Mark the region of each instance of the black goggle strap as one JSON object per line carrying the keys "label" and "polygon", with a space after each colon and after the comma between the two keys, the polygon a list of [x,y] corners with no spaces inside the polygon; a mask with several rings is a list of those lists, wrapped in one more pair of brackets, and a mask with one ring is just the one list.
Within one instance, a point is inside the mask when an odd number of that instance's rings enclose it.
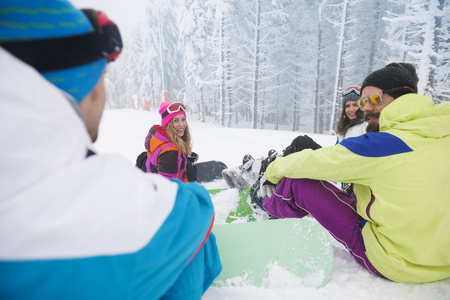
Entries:
{"label": "black goggle strap", "polygon": [[164,119],[166,116],[170,114],[167,110],[165,111],[161,114],[161,118]]}
{"label": "black goggle strap", "polygon": [[75,67],[87,64],[103,58],[108,59],[108,62],[114,60],[118,55],[123,47],[120,33],[117,27],[114,23],[104,25],[99,30],[98,23],[92,22],[91,17],[87,16],[93,24],[95,31],[80,35],[65,37],[45,39],[46,40],[36,40],[5,42],[0,42],[0,46],[24,62],[32,66],[41,73],[48,72]]}

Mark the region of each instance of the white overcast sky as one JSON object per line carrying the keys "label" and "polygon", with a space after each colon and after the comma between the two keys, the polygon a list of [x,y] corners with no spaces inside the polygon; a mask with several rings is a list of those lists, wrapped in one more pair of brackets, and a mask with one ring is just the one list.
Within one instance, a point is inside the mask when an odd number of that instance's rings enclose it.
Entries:
{"label": "white overcast sky", "polygon": [[135,24],[144,20],[146,8],[150,5],[156,6],[156,0],[69,0],[72,4],[78,8],[91,8],[105,12],[111,20],[118,24],[120,30],[128,32],[133,28]]}

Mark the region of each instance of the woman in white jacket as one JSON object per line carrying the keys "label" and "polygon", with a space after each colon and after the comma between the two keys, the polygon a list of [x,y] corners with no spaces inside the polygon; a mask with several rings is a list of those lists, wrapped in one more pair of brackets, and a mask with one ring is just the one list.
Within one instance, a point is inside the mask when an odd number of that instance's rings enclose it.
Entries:
{"label": "woman in white jacket", "polygon": [[[356,137],[366,133],[367,122],[364,121],[364,114],[356,102],[360,99],[360,87],[356,85],[352,85],[347,87],[342,94],[343,99],[342,102],[342,111],[336,127],[337,139],[336,144],[340,143],[345,139],[351,137]],[[283,150],[283,157],[293,153],[301,151],[305,149],[311,149],[315,150],[322,147],[309,137],[305,135],[300,135],[292,141],[290,145]],[[273,155],[268,157],[264,162],[263,167],[260,172],[261,177],[267,167],[277,156]],[[264,196],[269,188],[272,194],[275,189],[275,186],[266,184],[260,188]],[[349,193],[352,193],[352,184],[346,183],[341,183],[341,189]],[[255,186],[255,188],[259,188],[259,181]],[[266,182],[265,178],[260,182]]]}
{"label": "woman in white jacket", "polygon": [[342,95],[343,97],[341,114],[336,127],[337,141],[336,143],[340,143],[343,139],[351,137],[355,137],[366,133],[367,122],[364,122],[364,114],[362,110],[358,107],[357,101],[360,97],[360,86],[350,86],[345,89]]}

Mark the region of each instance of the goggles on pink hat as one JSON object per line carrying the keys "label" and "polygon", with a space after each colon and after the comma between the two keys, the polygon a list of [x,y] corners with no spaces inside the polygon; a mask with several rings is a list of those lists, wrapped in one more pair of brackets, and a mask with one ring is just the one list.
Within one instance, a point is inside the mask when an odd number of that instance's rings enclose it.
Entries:
{"label": "goggles on pink hat", "polygon": [[186,110],[185,106],[181,103],[171,103],[167,108],[167,112],[170,113],[175,113],[180,111],[186,112]]}
{"label": "goggles on pink hat", "polygon": [[178,114],[180,113],[186,116],[185,111],[186,113],[186,108],[183,103],[176,102],[172,103],[168,102],[162,102],[160,106],[159,112],[161,116],[162,120],[162,126],[165,127],[169,122],[171,120]]}

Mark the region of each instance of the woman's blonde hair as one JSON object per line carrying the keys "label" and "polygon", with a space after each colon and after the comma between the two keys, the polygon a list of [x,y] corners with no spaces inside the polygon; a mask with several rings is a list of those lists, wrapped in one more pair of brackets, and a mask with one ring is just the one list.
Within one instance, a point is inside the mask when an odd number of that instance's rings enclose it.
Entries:
{"label": "woman's blonde hair", "polygon": [[188,155],[190,155],[192,151],[191,138],[188,124],[186,121],[186,126],[184,134],[182,137],[179,137],[177,133],[173,124],[173,118],[167,125],[165,129],[171,141],[177,146],[180,151]]}

